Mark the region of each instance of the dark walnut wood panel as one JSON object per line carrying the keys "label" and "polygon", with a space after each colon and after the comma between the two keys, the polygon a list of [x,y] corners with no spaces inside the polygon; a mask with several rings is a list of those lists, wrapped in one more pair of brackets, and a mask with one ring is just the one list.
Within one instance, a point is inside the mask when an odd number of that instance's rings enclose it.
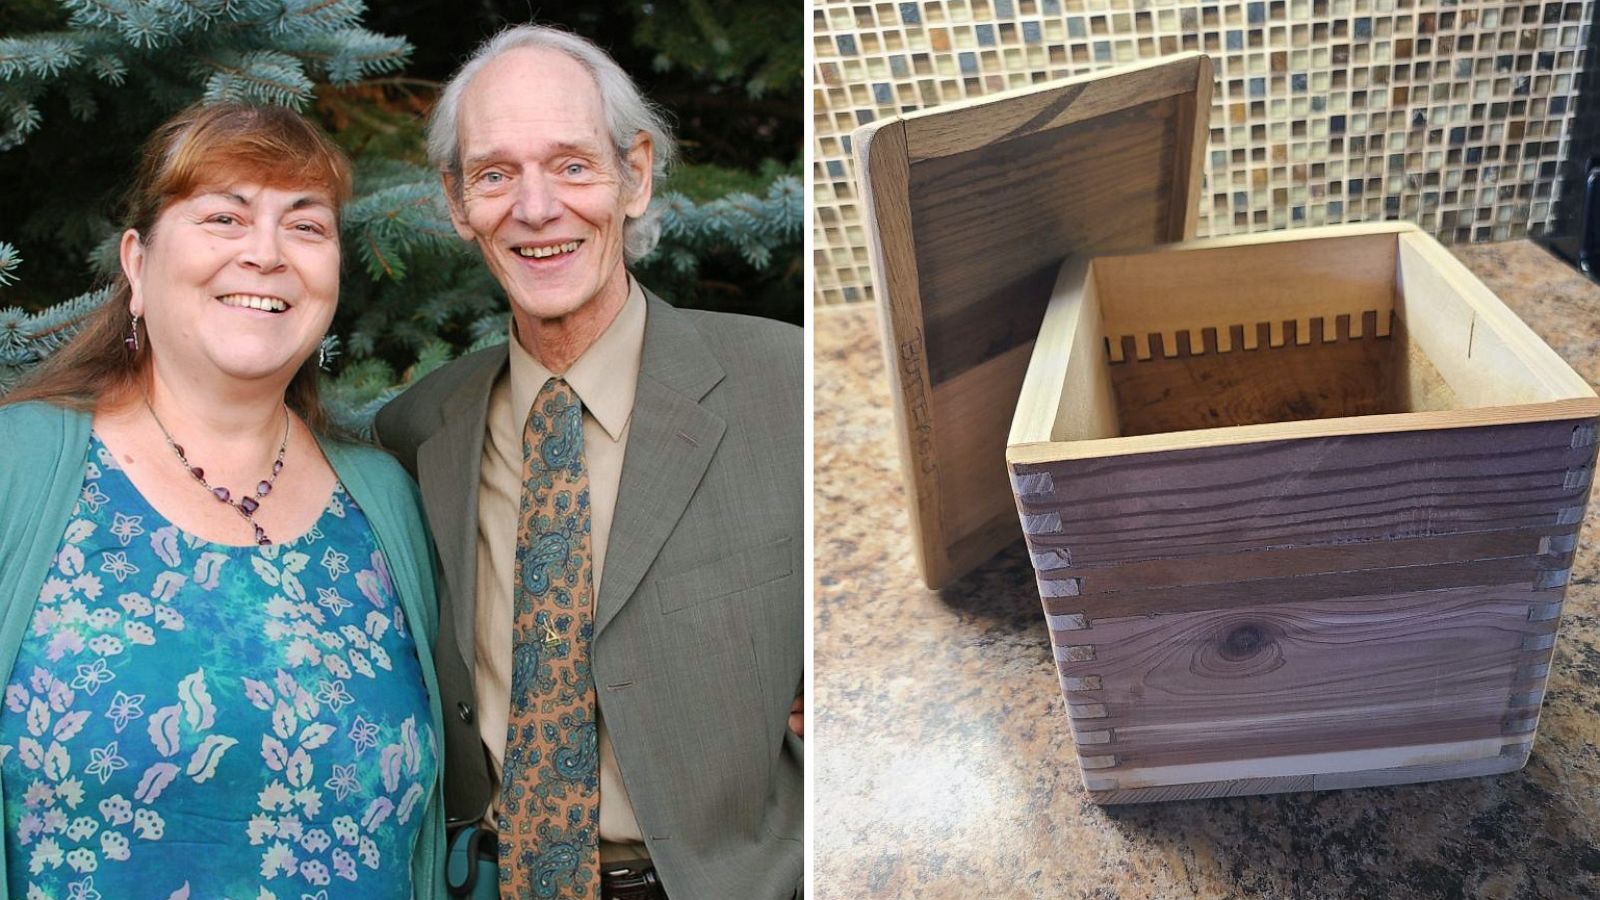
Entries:
{"label": "dark walnut wood panel", "polygon": [[[911,216],[917,234],[916,253],[930,378],[936,386],[1036,338],[1061,260],[1068,254],[1141,246],[1181,239],[1185,222],[1171,211],[1173,156],[1188,145],[1176,131],[1178,99],[1166,98],[1075,124],[911,165],[909,187]],[[987,401],[1011,409],[1021,378],[1010,396],[990,396]]]}
{"label": "dark walnut wood panel", "polygon": [[1097,566],[1132,560],[1216,555],[1276,547],[1340,543],[1577,524],[1593,470],[1593,422],[1559,421],[1420,432],[1373,434],[1192,449],[1018,467],[1018,478],[1046,473],[1049,489],[1021,495],[1018,504],[1032,551],[1062,559],[1060,565]]}
{"label": "dark walnut wood panel", "polygon": [[[1564,545],[1570,550],[1575,526],[1551,526],[1512,530],[1498,530],[1431,537],[1271,549],[1256,549],[1212,556],[1140,560],[1094,567],[1074,566],[1049,571],[1043,576],[1052,579],[1077,578],[1076,590],[1083,595],[1215,584],[1243,584],[1264,579],[1530,556],[1549,552],[1550,538],[1566,538]],[[1558,559],[1551,561],[1552,568],[1560,568]]]}
{"label": "dark walnut wood panel", "polygon": [[938,494],[939,523],[947,543],[946,551],[953,571],[966,571],[1021,535],[1005,471],[1006,426],[1012,407],[992,399],[1015,392],[1027,363],[1031,342],[932,389],[933,445],[939,465]]}

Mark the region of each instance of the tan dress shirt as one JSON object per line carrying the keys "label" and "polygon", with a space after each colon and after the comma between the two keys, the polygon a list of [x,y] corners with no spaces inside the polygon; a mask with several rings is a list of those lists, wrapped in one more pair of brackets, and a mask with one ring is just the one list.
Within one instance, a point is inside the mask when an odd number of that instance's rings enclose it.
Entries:
{"label": "tan dress shirt", "polygon": [[[509,369],[496,383],[490,396],[479,487],[476,626],[476,691],[480,730],[496,780],[501,774],[506,743],[512,663],[513,585],[517,522],[521,498],[522,431],[535,397],[552,375],[520,345],[512,327]],[[594,594],[600,589],[640,367],[646,319],[646,301],[640,285],[630,277],[630,294],[615,320],[563,376],[583,404],[584,451],[590,486]],[[601,857],[605,861],[648,857],[603,718],[598,716],[601,794],[600,815]],[[484,820],[492,828],[498,803],[498,791]]]}

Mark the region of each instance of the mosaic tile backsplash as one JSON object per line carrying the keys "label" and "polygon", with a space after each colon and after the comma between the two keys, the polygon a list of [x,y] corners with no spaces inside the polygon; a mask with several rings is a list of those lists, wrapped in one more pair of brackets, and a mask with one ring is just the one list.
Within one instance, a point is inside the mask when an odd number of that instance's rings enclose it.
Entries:
{"label": "mosaic tile backsplash", "polygon": [[1595,0],[1517,4],[1391,0],[1230,0],[1202,4],[1148,0],[912,0],[876,3],[817,0],[813,8],[815,49],[814,164],[816,302],[832,304],[871,300],[871,278],[849,137],[855,127],[883,117],[1183,51],[1205,51],[1217,70],[1198,232],[1203,236],[1399,218],[1416,222],[1446,243],[1510,239],[1541,233],[1550,221],[1590,37]]}

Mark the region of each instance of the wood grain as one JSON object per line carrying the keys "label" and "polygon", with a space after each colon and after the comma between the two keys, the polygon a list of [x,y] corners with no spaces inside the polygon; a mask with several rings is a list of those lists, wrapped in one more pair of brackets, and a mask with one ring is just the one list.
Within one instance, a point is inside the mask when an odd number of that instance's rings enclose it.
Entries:
{"label": "wood grain", "polygon": [[1013,468],[1012,474],[1087,787],[1097,802],[1116,803],[1400,783],[1509,771],[1523,764],[1537,719],[1582,514],[1593,478],[1597,422],[1554,422],[1160,453],[1089,462]]}
{"label": "wood grain", "polygon": [[[915,149],[915,162],[963,153],[1022,137],[1048,132],[1097,119],[1144,102],[1193,93],[1200,84],[1209,92],[1214,77],[1210,59],[1199,53],[1184,53],[1049,83],[1001,92],[904,116]],[[1196,205],[1190,196],[1181,213],[1193,216]],[[1210,111],[1208,102],[1191,107]],[[1193,119],[1178,123],[1192,127]]]}
{"label": "wood grain", "polygon": [[[1177,186],[1171,172],[1181,147],[1175,127],[1179,100],[1171,98],[1141,104],[1085,121],[917,164],[911,167],[909,193],[932,383],[937,385],[1036,338],[1060,263],[1068,255],[1163,243],[1181,236],[1186,222],[1172,219],[1168,195]],[[995,398],[1008,406],[1014,397]]]}
{"label": "wood grain", "polygon": [[1557,525],[1586,499],[1582,485],[1570,483],[1569,471],[1592,469],[1595,445],[1572,446],[1583,425],[1554,422],[1204,448],[1013,467],[1014,478],[1047,474],[1050,488],[1017,498],[1023,517],[1056,514],[1056,528],[1028,534],[1032,551],[1067,549],[1075,565],[1098,565],[1136,560],[1209,556],[1257,549],[1352,543]]}
{"label": "wood grain", "polygon": [[[1208,556],[1139,559],[1118,564],[1095,566],[1060,566],[1041,573],[1041,579],[1077,578],[1079,595],[1218,584],[1244,587],[1256,580],[1448,563],[1549,555],[1548,569],[1560,569],[1570,562],[1574,527],[1552,525],[1516,530],[1495,530],[1433,537],[1258,549]],[[1566,552],[1548,550],[1551,538],[1565,538]]]}
{"label": "wood grain", "polygon": [[1283,345],[1269,349],[1268,323],[1259,323],[1260,349],[1188,353],[1187,332],[1179,332],[1176,353],[1170,357],[1157,350],[1148,360],[1129,359],[1109,366],[1122,435],[1156,434],[1197,429],[1403,412],[1395,385],[1399,369],[1395,340],[1375,336],[1323,342],[1319,333],[1304,345],[1295,342],[1296,322],[1289,321]]}
{"label": "wood grain", "polygon": [[1221,612],[1206,610],[1098,619],[1073,638],[1097,647],[1096,659],[1060,663],[1064,676],[1096,675],[1103,686],[1097,691],[1067,692],[1068,704],[1095,714],[1074,720],[1075,727],[1110,732],[1113,738],[1092,748],[1096,755],[1115,755],[1117,768],[1169,766],[1497,738],[1504,733],[1513,695],[1538,686],[1520,681],[1529,635],[1550,633],[1550,624],[1528,622],[1530,606],[1539,599],[1533,589],[1498,586],[1421,593],[1398,590],[1387,594],[1274,604]]}
{"label": "wood grain", "polygon": [[[1291,232],[1298,239],[1218,242],[1195,241],[1134,253],[1096,256],[1092,268],[1108,336],[1164,334],[1168,348],[1175,345],[1178,332],[1191,332],[1190,342],[1198,348],[1202,328],[1218,328],[1221,350],[1233,349],[1224,327],[1272,323],[1274,346],[1283,343],[1281,329],[1284,321],[1299,321],[1301,338],[1309,341],[1311,320],[1349,316],[1357,325],[1365,312],[1377,312],[1381,333],[1386,335],[1395,295],[1396,236],[1393,230],[1375,231],[1360,226]],[[1257,346],[1253,327],[1244,333],[1247,349]]]}
{"label": "wood grain", "polygon": [[932,400],[914,249],[907,197],[908,166],[903,122],[889,121],[856,131],[854,138],[858,174],[862,182],[863,216],[869,223],[869,253],[878,290],[886,364],[913,534],[913,546],[929,584],[951,577],[940,526],[938,462],[934,446]]}
{"label": "wood grain", "polygon": [[[1541,572],[1562,570],[1529,555],[1439,563],[1432,565],[1384,566],[1376,568],[1216,583],[1041,598],[1046,614],[1075,613],[1087,616],[1091,623],[1098,623],[1103,617],[1158,616],[1187,612],[1245,612],[1287,600],[1334,600],[1384,596],[1399,591],[1426,593],[1482,586],[1509,589],[1530,586]],[[1041,576],[1040,585],[1043,592],[1060,579]],[[1381,559],[1382,544],[1376,544],[1368,559]]]}
{"label": "wood grain", "polygon": [[1147,787],[1120,788],[1115,777],[1093,777],[1085,779],[1098,803],[1111,805],[1352,788],[1418,783],[1501,774],[1521,769],[1527,762],[1528,744],[1506,744],[1497,754],[1475,757],[1468,754],[1485,749],[1476,743],[1461,751],[1467,758],[1454,762],[1395,766],[1313,774],[1270,777],[1236,777],[1220,780]]}

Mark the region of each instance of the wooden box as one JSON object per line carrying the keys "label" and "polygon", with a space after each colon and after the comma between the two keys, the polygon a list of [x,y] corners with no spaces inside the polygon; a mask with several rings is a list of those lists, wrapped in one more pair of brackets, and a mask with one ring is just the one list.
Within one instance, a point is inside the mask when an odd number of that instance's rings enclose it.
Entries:
{"label": "wooden box", "polygon": [[1383,223],[1194,242],[1213,71],[1205,56],[1191,54],[875,122],[854,135],[915,545],[928,586],[944,587],[1025,534],[1089,791],[1109,803],[1399,783],[1510,771],[1529,753],[1595,457],[1600,398],[1447,252],[1413,226]]}
{"label": "wooden box", "polygon": [[1511,771],[1524,765],[1533,739],[1576,539],[1590,489],[1600,403],[1593,390],[1451,255],[1415,226],[1381,223],[1186,242],[1125,254],[1070,259],[1060,270],[1018,402],[1007,450],[1011,482],[1046,614],[1086,786],[1099,802],[1113,803],[1404,783]]}

